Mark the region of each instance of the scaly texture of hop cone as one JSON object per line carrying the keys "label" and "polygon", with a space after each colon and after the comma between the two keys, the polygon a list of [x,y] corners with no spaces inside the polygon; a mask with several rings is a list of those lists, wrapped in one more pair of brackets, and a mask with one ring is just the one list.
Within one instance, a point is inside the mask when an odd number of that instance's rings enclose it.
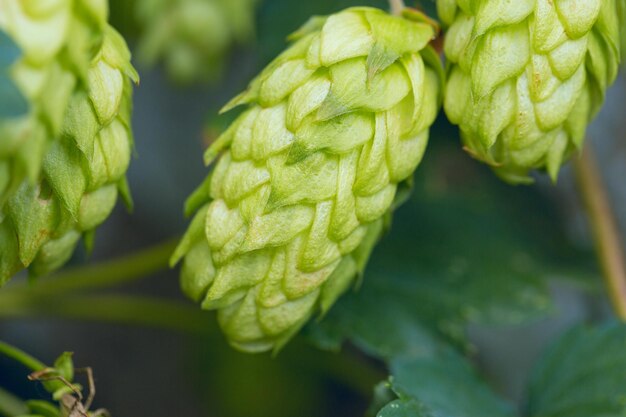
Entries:
{"label": "scaly texture of hop cone", "polygon": [[587,125],[602,105],[606,90],[616,77],[620,58],[619,25],[616,0],[438,0],[438,11],[443,22],[449,26],[446,35],[444,49],[449,65],[444,108],[451,122],[460,126],[461,135],[466,148],[473,156],[491,165],[500,176],[509,182],[522,183],[530,181],[529,170],[546,169],[555,181],[564,160],[583,144]]}
{"label": "scaly texture of hop cone", "polygon": [[218,321],[233,346],[246,351],[262,351],[281,347],[318,309],[325,313],[363,270],[401,186],[411,177],[425,150],[429,128],[437,114],[443,80],[442,68],[436,53],[428,45],[436,30],[422,20],[423,15],[407,11],[404,17],[395,17],[373,8],[351,8],[325,18],[314,18],[292,37],[296,41],[255,79],[246,90],[225,108],[246,104],[246,109],[206,153],[207,162],[220,155],[213,172],[188,201],[188,211],[199,209],[172,260],[184,259],[181,276],[181,288],[206,309],[218,309]]}
{"label": "scaly texture of hop cone", "polygon": [[617,0],[617,5],[619,9],[619,16],[620,38],[622,55],[621,56],[623,64],[626,59],[626,0]]}
{"label": "scaly texture of hop cone", "polygon": [[130,55],[124,40],[111,26],[104,29],[103,42],[93,58],[86,75],[87,82],[86,89],[73,93],[62,126],[61,137],[50,146],[43,160],[41,179],[34,183],[24,181],[4,207],[0,219],[0,285],[21,268],[28,267],[32,275],[41,275],[62,266],[69,258],[81,236],[86,234],[88,246],[94,229],[106,219],[113,208],[119,193],[130,203],[125,176],[132,150],[132,135],[130,127],[132,80],[137,81],[137,75],[130,63]]}
{"label": "scaly texture of hop cone", "polygon": [[108,12],[106,0],[50,0],[46,1],[0,0],[0,28],[20,47],[21,57],[11,66],[10,73],[21,94],[27,99],[29,110],[26,114],[13,117],[0,117],[0,210],[26,177],[33,183],[38,179],[44,155],[49,145],[59,136],[67,107],[73,92],[83,84],[90,61],[101,40]]}
{"label": "scaly texture of hop cone", "polygon": [[170,76],[177,82],[184,83],[214,80],[221,72],[228,51],[234,44],[245,42],[251,38],[254,31],[254,17],[257,0],[140,0],[137,4],[137,16],[145,28],[139,46],[139,59],[149,65],[161,60]]}

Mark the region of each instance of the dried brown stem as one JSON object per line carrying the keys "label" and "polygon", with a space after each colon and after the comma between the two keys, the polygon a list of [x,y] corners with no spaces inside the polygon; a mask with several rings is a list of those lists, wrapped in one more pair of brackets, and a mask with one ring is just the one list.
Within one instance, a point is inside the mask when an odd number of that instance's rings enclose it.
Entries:
{"label": "dried brown stem", "polygon": [[598,259],[602,268],[605,282],[609,296],[616,314],[622,321],[626,321],[626,263],[624,257],[624,248],[620,239],[618,226],[611,207],[606,189],[598,169],[594,153],[590,146],[587,146],[580,157],[574,159],[574,163],[579,191],[586,208],[595,243]]}
{"label": "dried brown stem", "polygon": [[389,0],[391,14],[398,16],[401,15],[401,14],[405,7],[404,1],[402,0]]}

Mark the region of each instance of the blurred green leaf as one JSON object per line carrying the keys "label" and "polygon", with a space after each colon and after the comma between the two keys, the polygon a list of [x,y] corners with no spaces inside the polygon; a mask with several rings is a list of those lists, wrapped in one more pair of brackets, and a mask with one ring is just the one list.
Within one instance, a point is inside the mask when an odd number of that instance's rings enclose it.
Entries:
{"label": "blurred green leaf", "polygon": [[610,324],[596,327],[579,327],[566,334],[548,351],[538,366],[531,381],[528,409],[528,416],[554,417],[558,416],[577,417],[620,417],[626,415],[626,324]]}
{"label": "blurred green leaf", "polygon": [[377,416],[382,417],[410,416],[419,417],[509,417],[514,415],[513,407],[495,395],[491,389],[476,373],[468,361],[450,348],[443,348],[425,355],[411,355],[390,360],[390,387],[399,397],[381,409]]}
{"label": "blurred green leaf", "polygon": [[404,398],[395,400],[383,407],[377,415],[377,417],[430,417],[433,415],[426,411],[425,407],[418,402],[410,398]]}
{"label": "blurred green leaf", "polygon": [[438,417],[501,417],[510,416],[514,414],[511,406],[496,396],[489,386],[476,374],[470,364],[457,353],[451,350],[443,350],[432,356],[396,358],[390,364],[392,389],[402,398],[411,398],[422,404],[431,416]]}
{"label": "blurred green leaf", "polygon": [[309,327],[309,333],[318,346],[337,349],[344,339],[349,339],[369,353],[387,358],[405,353],[433,349],[429,331],[456,342],[463,342],[467,323],[516,324],[539,318],[551,312],[552,306],[546,280],[553,276],[595,275],[593,255],[571,247],[561,227],[561,222],[551,203],[533,187],[515,188],[501,183],[485,168],[470,159],[455,147],[439,144],[429,149],[422,166],[418,168],[412,198],[394,214],[392,231],[380,242],[371,259],[360,289],[343,297],[322,321]]}

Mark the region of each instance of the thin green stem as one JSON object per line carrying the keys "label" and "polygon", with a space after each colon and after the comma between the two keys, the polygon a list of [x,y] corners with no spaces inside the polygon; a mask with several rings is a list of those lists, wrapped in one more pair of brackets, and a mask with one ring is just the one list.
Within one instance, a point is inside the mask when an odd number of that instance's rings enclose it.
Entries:
{"label": "thin green stem", "polygon": [[169,258],[176,246],[178,239],[172,239],[154,246],[120,258],[91,265],[72,268],[37,281],[35,285],[30,285],[26,282],[18,283],[3,289],[0,297],[4,293],[9,294],[15,292],[27,292],[31,294],[42,294],[51,295],[79,290],[94,289],[112,287],[123,283],[127,283],[144,277],[168,267]]}
{"label": "thin green stem", "polygon": [[13,417],[28,414],[28,409],[22,400],[7,391],[0,388],[0,416],[9,417]]}
{"label": "thin green stem", "polygon": [[26,367],[33,371],[37,371],[42,369],[46,367],[46,365],[35,358],[26,353],[19,349],[5,342],[0,341],[0,353],[20,363]]}
{"label": "thin green stem", "polygon": [[405,5],[403,0],[389,0],[391,14],[398,16],[402,14],[402,12],[405,8]]}
{"label": "thin green stem", "polygon": [[593,151],[591,146],[587,146],[580,157],[574,159],[574,164],[579,190],[587,211],[588,216],[595,242],[597,255],[602,268],[606,287],[611,301],[616,314],[621,320],[626,321],[626,263],[624,259],[624,248],[620,239],[618,228],[609,200],[607,192],[598,169]]}
{"label": "thin green stem", "polygon": [[109,294],[97,295],[88,295],[78,294],[59,296],[49,296],[45,295],[29,296],[21,294],[11,294],[1,298],[0,309],[0,320],[30,317],[49,317],[54,316],[80,320],[96,321],[161,328],[197,334],[205,334],[214,327],[210,314],[194,306],[175,301],[171,301],[154,297]]}

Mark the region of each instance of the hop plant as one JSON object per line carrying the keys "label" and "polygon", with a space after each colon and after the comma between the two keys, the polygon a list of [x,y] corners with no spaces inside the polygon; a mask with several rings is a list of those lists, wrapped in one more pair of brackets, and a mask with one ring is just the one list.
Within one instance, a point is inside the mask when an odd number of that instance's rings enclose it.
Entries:
{"label": "hop plant", "polygon": [[101,39],[107,15],[107,2],[103,0],[51,0],[46,2],[2,0],[0,4],[0,30],[6,33],[21,50],[21,56],[10,68],[11,77],[21,94],[27,99],[29,110],[25,114],[12,117],[0,117],[0,210],[26,177],[33,183],[38,179],[46,149],[59,136],[67,107],[73,92],[84,82],[91,58]]}
{"label": "hop plant", "polygon": [[533,169],[546,169],[554,181],[564,160],[575,150],[582,147],[587,126],[603,102],[606,89],[616,78],[620,56],[619,27],[616,0],[521,0],[514,2],[499,0],[438,0],[438,11],[443,22],[449,26],[444,45],[445,56],[449,62],[448,82],[444,103],[446,113],[451,122],[459,125],[466,149],[475,157],[491,165],[502,178],[513,183],[530,182],[529,171]]}
{"label": "hop plant", "polygon": [[363,270],[401,186],[406,183],[419,163],[427,143],[429,128],[438,112],[443,76],[439,59],[428,43],[435,35],[435,28],[416,12],[405,11],[404,17],[396,17],[374,8],[351,8],[330,16],[313,18],[291,37],[295,42],[252,81],[248,89],[225,107],[224,111],[242,104],[248,107],[207,151],[206,163],[221,155],[212,173],[187,202],[188,212],[198,211],[172,259],[176,262],[184,256],[181,278],[182,289],[206,309],[218,309],[218,321],[234,347],[247,351],[261,351],[280,348],[318,309],[325,313]]}
{"label": "hop plant", "polygon": [[41,179],[34,183],[24,181],[3,209],[0,219],[0,284],[19,270],[28,266],[32,275],[40,275],[58,268],[68,260],[81,236],[86,234],[88,246],[95,228],[107,218],[115,203],[119,192],[130,205],[130,198],[125,178],[132,147],[132,136],[130,128],[131,98],[131,80],[137,81],[137,75],[130,63],[130,55],[124,40],[111,26],[104,28],[104,38],[87,72],[87,88],[76,92],[71,98],[62,126],[61,138],[51,145],[44,158]]}
{"label": "hop plant", "polygon": [[150,66],[158,60],[162,60],[169,75],[179,83],[213,80],[221,73],[227,50],[235,43],[243,43],[251,38],[254,28],[254,11],[257,0],[140,0],[137,5],[137,16],[144,26],[144,31],[139,47],[139,58]]}
{"label": "hop plant", "polygon": [[626,57],[626,0],[617,0],[617,6],[619,9],[619,21],[620,33],[621,53],[622,63]]}

